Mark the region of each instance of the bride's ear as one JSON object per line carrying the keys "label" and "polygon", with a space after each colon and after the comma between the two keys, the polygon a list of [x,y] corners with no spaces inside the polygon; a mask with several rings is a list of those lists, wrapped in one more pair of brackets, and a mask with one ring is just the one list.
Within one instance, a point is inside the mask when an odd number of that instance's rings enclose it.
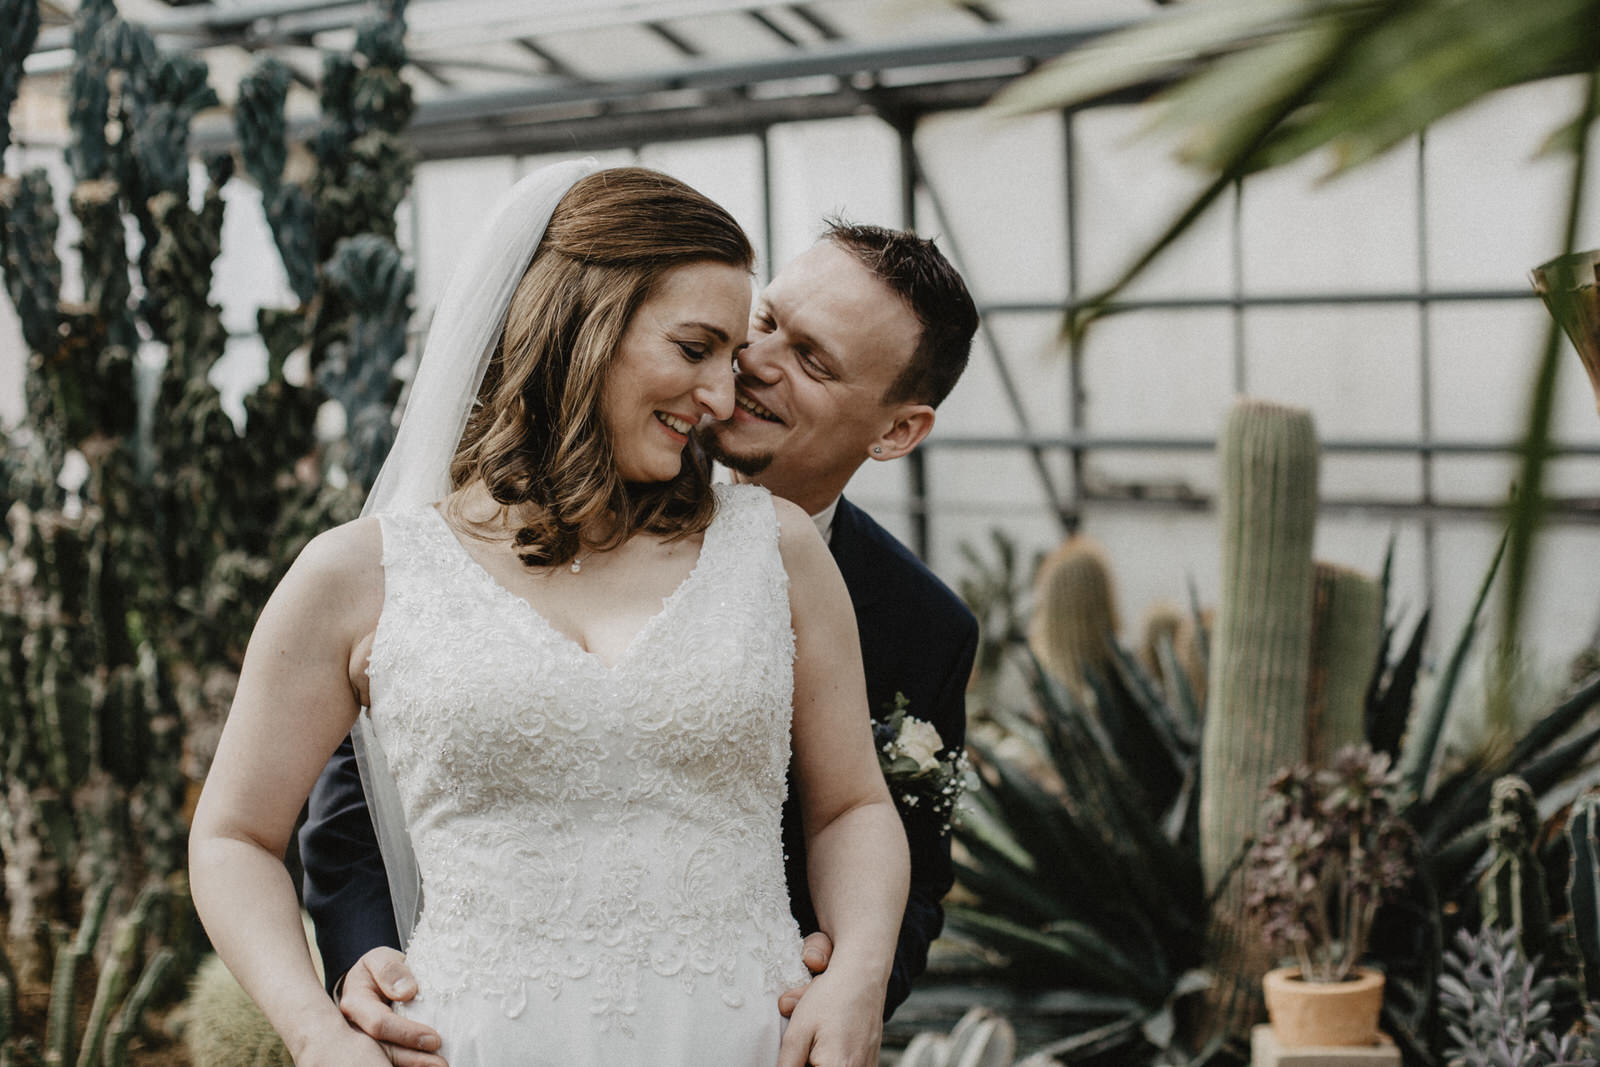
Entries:
{"label": "bride's ear", "polygon": [[909,453],[929,435],[935,422],[935,410],[928,404],[903,404],[896,408],[889,429],[869,445],[869,458],[876,460],[885,461],[899,458]]}

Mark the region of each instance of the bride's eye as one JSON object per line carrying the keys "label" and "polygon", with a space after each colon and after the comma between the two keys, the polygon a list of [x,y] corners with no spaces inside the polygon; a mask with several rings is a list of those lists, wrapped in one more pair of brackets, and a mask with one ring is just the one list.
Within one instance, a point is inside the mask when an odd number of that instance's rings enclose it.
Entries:
{"label": "bride's eye", "polygon": [[688,342],[675,342],[685,358],[692,362],[699,362],[706,358],[708,351],[702,347]]}

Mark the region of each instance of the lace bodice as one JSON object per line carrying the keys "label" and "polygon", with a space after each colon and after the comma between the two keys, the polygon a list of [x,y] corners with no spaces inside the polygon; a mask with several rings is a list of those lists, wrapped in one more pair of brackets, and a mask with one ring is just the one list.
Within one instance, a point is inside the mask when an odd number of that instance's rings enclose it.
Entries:
{"label": "lace bodice", "polygon": [[446,998],[465,991],[497,998],[508,1017],[520,1014],[533,981],[558,994],[575,985],[608,1023],[626,1028],[646,972],[675,979],[687,993],[712,982],[731,1007],[748,994],[733,978],[739,960],[755,957],[772,996],[799,981],[798,932],[788,911],[779,829],[788,762],[794,643],[773,504],[763,489],[719,486],[719,509],[693,570],[611,667],[583,649],[480,568],[433,507],[383,517],[385,599],[369,662],[372,719],[400,792],[423,880],[424,907],[408,953],[428,995]]}

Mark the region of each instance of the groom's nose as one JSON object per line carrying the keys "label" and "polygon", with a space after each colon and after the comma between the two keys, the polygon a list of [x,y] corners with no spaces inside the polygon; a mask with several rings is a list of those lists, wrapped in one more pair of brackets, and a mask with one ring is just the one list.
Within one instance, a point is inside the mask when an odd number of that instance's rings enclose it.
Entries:
{"label": "groom's nose", "polygon": [[781,350],[781,343],[771,335],[752,340],[740,353],[737,363],[738,373],[742,376],[751,376],[769,384],[775,382],[779,372],[777,356]]}

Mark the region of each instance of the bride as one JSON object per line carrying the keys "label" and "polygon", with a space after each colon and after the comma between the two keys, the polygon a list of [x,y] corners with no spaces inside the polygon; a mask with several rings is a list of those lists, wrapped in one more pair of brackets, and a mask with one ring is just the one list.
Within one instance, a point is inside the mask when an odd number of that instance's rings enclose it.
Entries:
{"label": "bride", "polygon": [[[257,621],[225,731],[192,825],[190,856],[194,901],[217,951],[284,1038],[298,1065],[385,1066],[381,1046],[347,1024],[315,975],[282,857],[300,807],[329,754],[359,720],[378,827],[420,995],[406,1010],[438,1030],[452,1067],[623,1067],[630,1064],[756,1067],[876,1063],[885,988],[907,887],[907,845],[873,753],[853,614],[841,579],[809,516],[755,486],[712,487],[685,447],[700,418],[727,419],[750,306],[751,247],[727,213],[682,183],[650,171],[563,164],[524,178],[493,212],[440,304],[397,441],[362,518],[317,537],[296,560]],[[835,954],[786,1022],[776,996],[806,979],[799,935],[787,905],[779,819],[791,766],[803,795],[812,895]]]}

